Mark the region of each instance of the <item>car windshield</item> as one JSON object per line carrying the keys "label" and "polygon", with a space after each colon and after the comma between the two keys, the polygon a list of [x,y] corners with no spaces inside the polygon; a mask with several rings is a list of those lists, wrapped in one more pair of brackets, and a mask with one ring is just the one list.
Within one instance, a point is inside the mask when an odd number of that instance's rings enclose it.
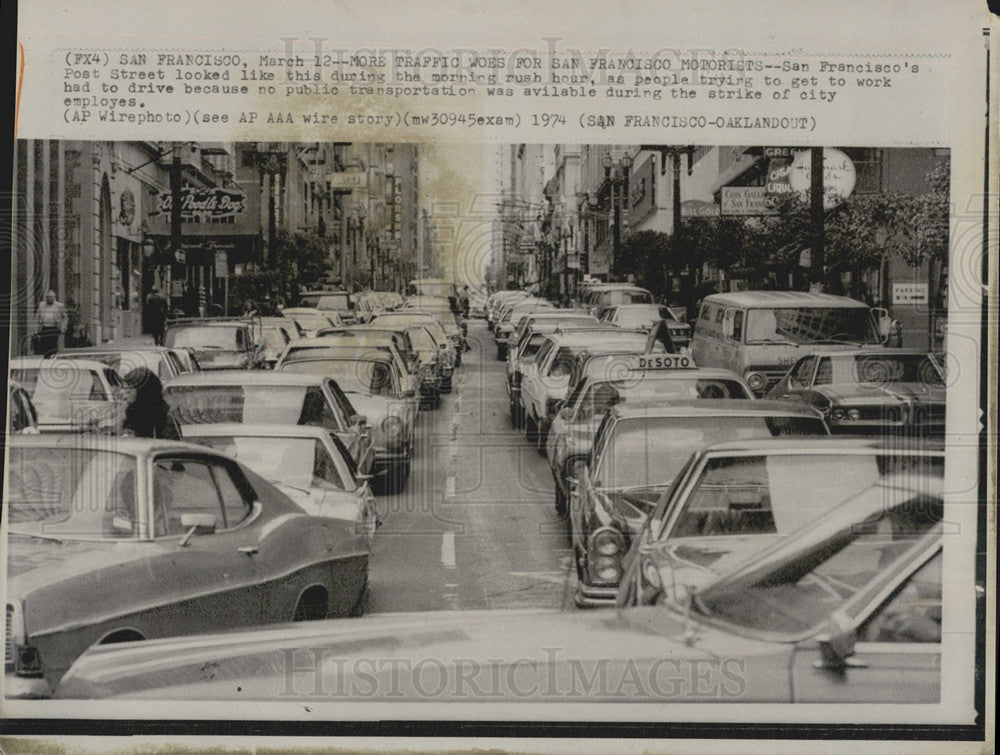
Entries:
{"label": "car windshield", "polygon": [[745,331],[745,339],[748,344],[774,343],[805,344],[821,342],[836,342],[878,344],[879,340],[869,309],[862,307],[790,307],[773,309],[755,308],[748,310]]}
{"label": "car windshield", "polygon": [[332,293],[330,294],[305,294],[300,298],[301,305],[318,309],[327,309],[331,310],[344,311],[349,309],[349,295],[346,293]]}
{"label": "car windshield", "polygon": [[577,421],[586,421],[595,416],[601,416],[613,406],[626,400],[714,398],[731,399],[752,399],[753,397],[739,381],[721,378],[700,378],[692,376],[650,378],[638,380],[619,380],[595,382],[587,389],[577,413]]}
{"label": "car windshield", "polygon": [[295,373],[317,375],[334,379],[342,390],[347,393],[358,393],[374,395],[393,395],[391,369],[386,362],[348,359],[304,359],[283,364],[280,370]]}
{"label": "car windshield", "polygon": [[[36,446],[12,446],[9,450],[7,469],[8,481],[5,504],[8,511],[9,530],[13,533],[72,540],[85,540],[130,537],[138,537],[136,506],[137,497],[135,457],[108,449],[72,448],[40,448]],[[128,522],[122,527],[121,519]]]}
{"label": "car windshield", "polygon": [[224,350],[237,350],[243,348],[242,329],[238,327],[227,327],[211,326],[209,327],[193,327],[169,328],[166,334],[166,345],[171,348],[213,349]]}
{"label": "car windshield", "polygon": [[299,326],[308,331],[313,331],[331,327],[330,321],[326,318],[319,314],[313,313],[304,313],[298,312],[287,316],[297,322]]}
{"label": "car windshield", "polygon": [[414,350],[421,351],[433,350],[437,348],[436,343],[426,328],[422,327],[411,327],[406,329]]}
{"label": "car windshield", "polygon": [[752,631],[796,637],[814,631],[824,624],[829,615],[891,569],[890,565],[909,551],[942,520],[943,503],[940,497],[875,484],[844,506],[852,507],[867,502],[869,511],[878,512],[859,520],[845,520],[844,525],[820,538],[805,532],[772,548],[751,565],[719,580],[694,598],[693,605],[699,612]]}
{"label": "car windshield", "polygon": [[191,437],[193,442],[210,447],[234,457],[262,477],[274,483],[300,489],[317,488],[333,490],[346,490],[345,481],[326,447],[319,439],[307,437],[240,436]]}
{"label": "car windshield", "polygon": [[595,477],[599,486],[613,489],[669,483],[691,453],[705,446],[720,442],[772,437],[782,435],[805,435],[826,434],[821,419],[808,417],[705,416],[687,417],[677,416],[621,420],[606,444]]}
{"label": "car windshield", "polygon": [[288,342],[288,335],[280,328],[275,326],[273,327],[265,327],[262,332],[262,343],[266,348],[274,350],[281,350]]}
{"label": "car windshield", "polygon": [[[318,386],[288,385],[226,385],[168,386],[164,389],[164,396],[178,422],[183,425],[233,422],[251,424],[312,424],[305,415],[308,411],[306,395],[317,395],[321,403],[324,397]],[[310,399],[309,404],[315,403],[316,399]]]}
{"label": "car windshield", "polygon": [[818,385],[837,383],[854,383],[880,385],[892,382],[921,383],[927,385],[944,385],[943,377],[934,362],[928,355],[918,354],[886,355],[847,355],[832,357],[823,357],[819,359],[814,382]]}
{"label": "car windshield", "polygon": [[648,291],[627,289],[621,290],[611,290],[598,293],[597,301],[604,306],[626,305],[633,304],[652,304],[652,296]]}
{"label": "car windshield", "polygon": [[621,310],[618,314],[616,323],[622,327],[641,326],[647,326],[652,324],[661,320],[666,320],[670,322],[678,322],[667,307],[647,306],[649,307],[631,307]]}

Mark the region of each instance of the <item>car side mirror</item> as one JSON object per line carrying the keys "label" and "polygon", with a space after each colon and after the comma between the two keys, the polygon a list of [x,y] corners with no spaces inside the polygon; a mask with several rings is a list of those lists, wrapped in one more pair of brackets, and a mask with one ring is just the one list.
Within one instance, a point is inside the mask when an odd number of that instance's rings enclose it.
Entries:
{"label": "car side mirror", "polygon": [[181,527],[187,531],[179,543],[182,546],[186,546],[194,534],[213,534],[216,528],[216,521],[214,516],[210,514],[194,513],[187,513],[181,515]]}
{"label": "car side mirror", "polygon": [[416,397],[416,393],[415,390],[408,390],[401,394],[402,398],[407,399],[411,399]]}
{"label": "car side mirror", "polygon": [[836,615],[831,616],[825,631],[816,637],[819,649],[820,658],[813,663],[814,668],[842,672],[848,668],[864,665],[853,660],[857,638],[857,632],[853,629],[845,629],[838,620]]}
{"label": "car side mirror", "polygon": [[558,416],[565,422],[571,422],[573,414],[571,407],[562,407],[559,411]]}
{"label": "car side mirror", "polygon": [[349,425],[363,425],[367,424],[367,417],[364,415],[358,414],[354,414],[349,417]]}

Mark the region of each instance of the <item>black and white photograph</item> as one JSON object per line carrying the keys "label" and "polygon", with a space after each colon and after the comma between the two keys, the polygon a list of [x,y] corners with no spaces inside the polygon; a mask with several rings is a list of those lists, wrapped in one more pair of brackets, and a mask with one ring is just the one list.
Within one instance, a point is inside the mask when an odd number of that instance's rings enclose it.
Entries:
{"label": "black and white photograph", "polygon": [[456,148],[372,143],[31,142],[17,144],[18,220],[15,239],[7,481],[6,696],[281,701],[294,697],[383,701],[933,703],[941,701],[943,491],[947,334],[949,150],[909,148],[523,144]]}
{"label": "black and white photograph", "polygon": [[0,692],[0,752],[524,752],[978,751],[994,730],[997,249],[1000,160],[995,152],[1000,54],[993,21],[967,4],[919,0],[907,6],[752,0],[731,7],[705,0],[621,4],[378,0],[133,4],[39,0],[18,5],[10,26],[12,129],[0,170],[0,248],[6,243],[4,432],[0,580],[5,606],[5,672]]}

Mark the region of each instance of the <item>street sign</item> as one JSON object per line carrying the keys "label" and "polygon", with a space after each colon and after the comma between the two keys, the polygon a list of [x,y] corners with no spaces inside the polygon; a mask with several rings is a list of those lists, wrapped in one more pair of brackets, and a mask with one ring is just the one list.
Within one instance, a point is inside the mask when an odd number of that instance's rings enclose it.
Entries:
{"label": "street sign", "polygon": [[929,299],[928,292],[928,284],[924,282],[908,282],[904,283],[893,283],[892,290],[892,304],[927,304]]}
{"label": "street sign", "polygon": [[218,250],[215,253],[215,274],[217,278],[227,278],[229,274],[228,267],[228,256],[226,251]]}

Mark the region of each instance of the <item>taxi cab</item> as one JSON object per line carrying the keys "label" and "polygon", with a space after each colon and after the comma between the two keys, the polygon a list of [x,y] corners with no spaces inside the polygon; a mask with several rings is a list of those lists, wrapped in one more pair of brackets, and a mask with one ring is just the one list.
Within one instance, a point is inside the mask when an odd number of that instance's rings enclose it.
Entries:
{"label": "taxi cab", "polygon": [[571,477],[576,466],[585,462],[591,450],[594,437],[607,411],[613,407],[628,401],[668,401],[701,398],[734,399],[754,399],[752,392],[743,379],[731,371],[713,368],[698,368],[689,355],[605,355],[592,357],[579,367],[580,374],[567,400],[554,417],[548,435],[546,451],[555,484],[555,506],[560,515],[565,515]]}
{"label": "taxi cab", "polygon": [[596,435],[588,463],[579,467],[580,478],[571,487],[569,506],[570,531],[578,578],[575,599],[579,607],[613,604],[624,569],[623,560],[634,537],[638,535],[653,508],[692,454],[704,446],[728,440],[825,435],[828,427],[813,409],[788,402],[697,399],[671,402],[636,402],[614,407],[606,415]]}
{"label": "taxi cab", "polygon": [[[565,399],[570,388],[570,379],[576,360],[585,354],[642,353],[649,348],[649,339],[645,334],[633,333],[623,333],[619,330],[603,331],[580,330],[563,333],[559,331],[549,336],[537,353],[534,361],[527,364],[522,380],[520,401],[524,412],[527,439],[543,453],[551,419],[561,402]],[[652,347],[660,351],[665,349],[656,341]]]}

